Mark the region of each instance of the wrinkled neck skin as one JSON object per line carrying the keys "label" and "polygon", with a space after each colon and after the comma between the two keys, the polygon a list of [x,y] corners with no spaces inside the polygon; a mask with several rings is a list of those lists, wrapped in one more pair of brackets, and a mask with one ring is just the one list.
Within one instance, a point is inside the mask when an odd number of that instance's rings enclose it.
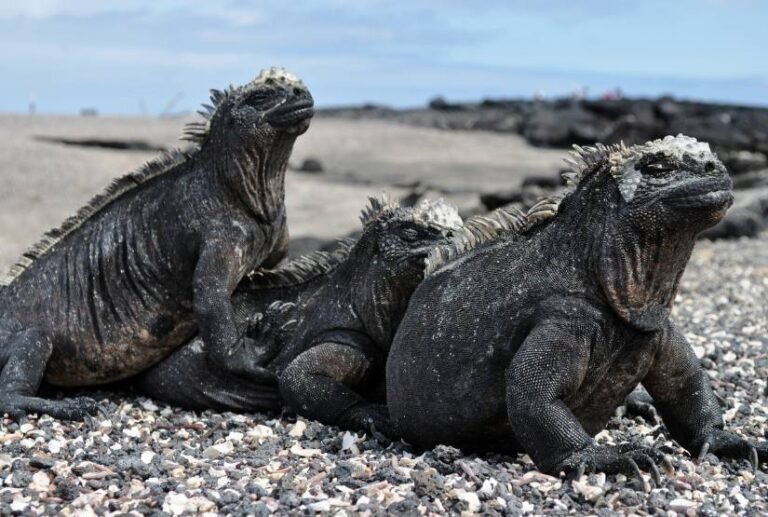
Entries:
{"label": "wrinkled neck skin", "polygon": [[625,322],[642,331],[654,331],[660,329],[666,321],[675,298],[680,280],[695,244],[695,234],[688,235],[663,228],[653,231],[639,231],[628,222],[620,221],[614,226],[606,229],[597,269],[602,290],[614,310]]}
{"label": "wrinkled neck skin", "polygon": [[421,268],[405,262],[399,264],[396,269],[376,255],[376,248],[367,245],[358,257],[350,257],[348,262],[353,262],[359,266],[354,273],[359,280],[350,291],[352,307],[359,318],[364,331],[376,344],[381,350],[388,350],[396,330],[405,313],[410,297],[423,277],[423,263]]}
{"label": "wrinkled neck skin", "polygon": [[654,331],[660,329],[668,318],[682,274],[695,244],[695,232],[663,225],[649,229],[633,223],[630,212],[618,209],[623,202],[612,178],[592,179],[564,202],[558,217],[563,223],[558,226],[557,236],[572,243],[574,255],[581,255],[580,249],[586,250],[586,264],[574,264],[576,269],[586,266],[599,288],[599,292],[618,316],[629,325],[641,331]]}
{"label": "wrinkled neck skin", "polygon": [[244,145],[235,145],[225,138],[213,138],[200,149],[201,160],[212,167],[216,172],[217,176],[224,184],[244,205],[259,222],[272,223],[284,212],[285,184],[285,175],[288,163],[297,135],[280,132],[268,137],[268,141],[248,146]]}

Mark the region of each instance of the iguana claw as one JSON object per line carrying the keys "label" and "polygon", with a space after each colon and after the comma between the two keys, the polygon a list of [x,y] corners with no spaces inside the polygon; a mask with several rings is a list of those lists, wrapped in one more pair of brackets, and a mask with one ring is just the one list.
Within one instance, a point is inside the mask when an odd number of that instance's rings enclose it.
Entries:
{"label": "iguana claw", "polygon": [[698,455],[697,460],[699,462],[703,461],[704,457],[706,456],[709,451],[710,447],[710,443],[707,441],[705,441],[701,448],[701,449]]}
{"label": "iguana claw", "polygon": [[578,479],[585,474],[600,471],[610,474],[623,474],[645,482],[643,475],[644,470],[648,472],[657,486],[661,484],[661,474],[656,462],[662,463],[669,474],[668,466],[668,460],[662,452],[654,449],[631,446],[617,446],[612,447],[593,444],[584,449],[573,454],[560,466],[560,470],[565,471],[566,477]]}
{"label": "iguana claw", "polygon": [[753,471],[758,471],[761,462],[768,462],[768,444],[763,443],[759,444],[754,444],[743,438],[735,434],[720,429],[716,429],[707,437],[702,445],[697,459],[700,463],[705,457],[710,452],[716,456],[739,459],[745,459],[749,461]]}

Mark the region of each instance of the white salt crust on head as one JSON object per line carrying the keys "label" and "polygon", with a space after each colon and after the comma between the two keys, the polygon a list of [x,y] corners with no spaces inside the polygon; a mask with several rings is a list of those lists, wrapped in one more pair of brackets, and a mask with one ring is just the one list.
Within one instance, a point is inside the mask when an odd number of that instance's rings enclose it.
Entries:
{"label": "white salt crust on head", "polygon": [[703,161],[715,158],[707,142],[699,142],[694,138],[681,134],[676,136],[668,136],[623,150],[613,152],[609,158],[612,164],[612,175],[617,180],[619,190],[624,200],[628,202],[632,200],[636,190],[642,178],[642,173],[634,166],[641,155],[660,153],[680,161],[687,155],[697,160]]}
{"label": "white salt crust on head", "polygon": [[256,85],[264,83],[269,79],[270,79],[287,84],[303,85],[303,83],[299,77],[283,68],[275,67],[269,67],[271,68],[261,70],[259,74],[249,85]]}
{"label": "white salt crust on head", "polygon": [[414,217],[447,228],[456,229],[463,226],[463,221],[459,214],[458,210],[455,206],[445,202],[442,198],[435,200],[426,199],[420,202],[415,208]]}

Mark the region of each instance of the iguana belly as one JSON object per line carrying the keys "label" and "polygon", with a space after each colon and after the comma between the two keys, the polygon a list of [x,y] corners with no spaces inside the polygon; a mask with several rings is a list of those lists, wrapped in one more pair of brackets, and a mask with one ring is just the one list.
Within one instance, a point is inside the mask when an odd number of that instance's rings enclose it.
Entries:
{"label": "iguana belly", "polygon": [[151,328],[131,325],[109,333],[104,342],[98,342],[84,335],[76,336],[59,334],[54,336],[53,352],[46,369],[45,380],[51,384],[64,386],[73,385],[89,385],[102,384],[117,381],[144,371],[169,355],[172,351],[192,338],[197,333],[197,326],[191,316],[177,321],[161,336],[154,335]]}

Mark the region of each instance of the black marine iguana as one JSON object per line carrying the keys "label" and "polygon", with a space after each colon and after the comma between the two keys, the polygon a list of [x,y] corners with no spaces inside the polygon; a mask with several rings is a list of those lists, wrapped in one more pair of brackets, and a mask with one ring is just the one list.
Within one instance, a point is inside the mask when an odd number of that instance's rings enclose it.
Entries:
{"label": "black marine iguana", "polygon": [[[462,224],[455,208],[440,201],[426,201],[413,208],[404,208],[385,197],[370,200],[370,206],[360,215],[364,231],[357,242],[342,242],[334,253],[315,252],[291,261],[272,271],[258,271],[248,276],[234,293],[235,319],[242,332],[253,338],[256,344],[252,349],[258,363],[278,375],[297,356],[321,339],[347,342],[370,346],[385,340],[393,331],[388,326],[399,315],[410,293],[423,276],[425,257],[430,250],[446,241]],[[282,404],[275,375],[272,379],[240,377],[210,367],[204,356],[205,340],[198,337],[131,382],[143,393],[160,400],[187,407],[242,411],[279,410]],[[383,378],[384,364],[378,364],[379,377]]]}
{"label": "black marine iguana", "polygon": [[[434,263],[451,260],[472,249],[477,249],[506,235],[523,231],[535,219],[546,219],[548,211],[556,209],[556,203],[545,201],[532,208],[527,217],[517,211],[499,209],[487,215],[469,218],[462,226],[454,228],[452,237],[441,242],[434,240],[424,250],[427,259],[396,269],[385,263],[362,278],[357,271],[362,258],[372,257],[373,247],[363,248],[357,261],[350,257],[348,269],[335,272],[339,280],[329,283],[315,294],[301,310],[299,324],[289,343],[270,365],[279,375],[280,390],[287,405],[305,416],[330,424],[357,430],[392,433],[385,401],[385,368],[391,342],[408,304],[411,295]],[[355,294],[349,285],[369,295],[363,297]]]}
{"label": "black marine iguana", "polygon": [[287,247],[284,198],[284,175],[295,139],[307,129],[313,113],[313,98],[300,80],[284,70],[269,69],[242,87],[212,92],[212,106],[206,106],[205,122],[188,125],[185,138],[199,144],[194,150],[173,152],[114,182],[105,191],[33,247],[11,271],[10,280],[0,291],[0,413],[43,412],[59,418],[80,418],[97,408],[92,399],[46,400],[34,396],[43,378],[51,384],[65,386],[102,384],[128,377],[153,365],[199,332],[207,342],[207,355],[214,365],[231,372],[258,375],[261,370],[248,360],[254,355],[236,328],[230,296],[243,275],[257,266],[277,264]]}
{"label": "black marine iguana", "polygon": [[592,438],[640,381],[652,396],[672,437],[690,451],[768,462],[768,443],[755,445],[724,429],[721,411],[707,377],[681,331],[669,319],[670,308],[698,233],[721,219],[732,202],[731,181],[725,169],[706,144],[681,135],[626,148],[622,145],[577,150],[574,173],[567,175],[573,190],[562,200],[556,217],[530,232],[463,255],[425,279],[416,290],[393,341],[387,365],[387,405],[397,434],[417,445],[451,444],[465,449],[528,453],[540,469],[549,473],[594,471],[638,473],[638,465],[658,475],[656,463],[663,456],[653,448],[611,447],[597,444]]}

